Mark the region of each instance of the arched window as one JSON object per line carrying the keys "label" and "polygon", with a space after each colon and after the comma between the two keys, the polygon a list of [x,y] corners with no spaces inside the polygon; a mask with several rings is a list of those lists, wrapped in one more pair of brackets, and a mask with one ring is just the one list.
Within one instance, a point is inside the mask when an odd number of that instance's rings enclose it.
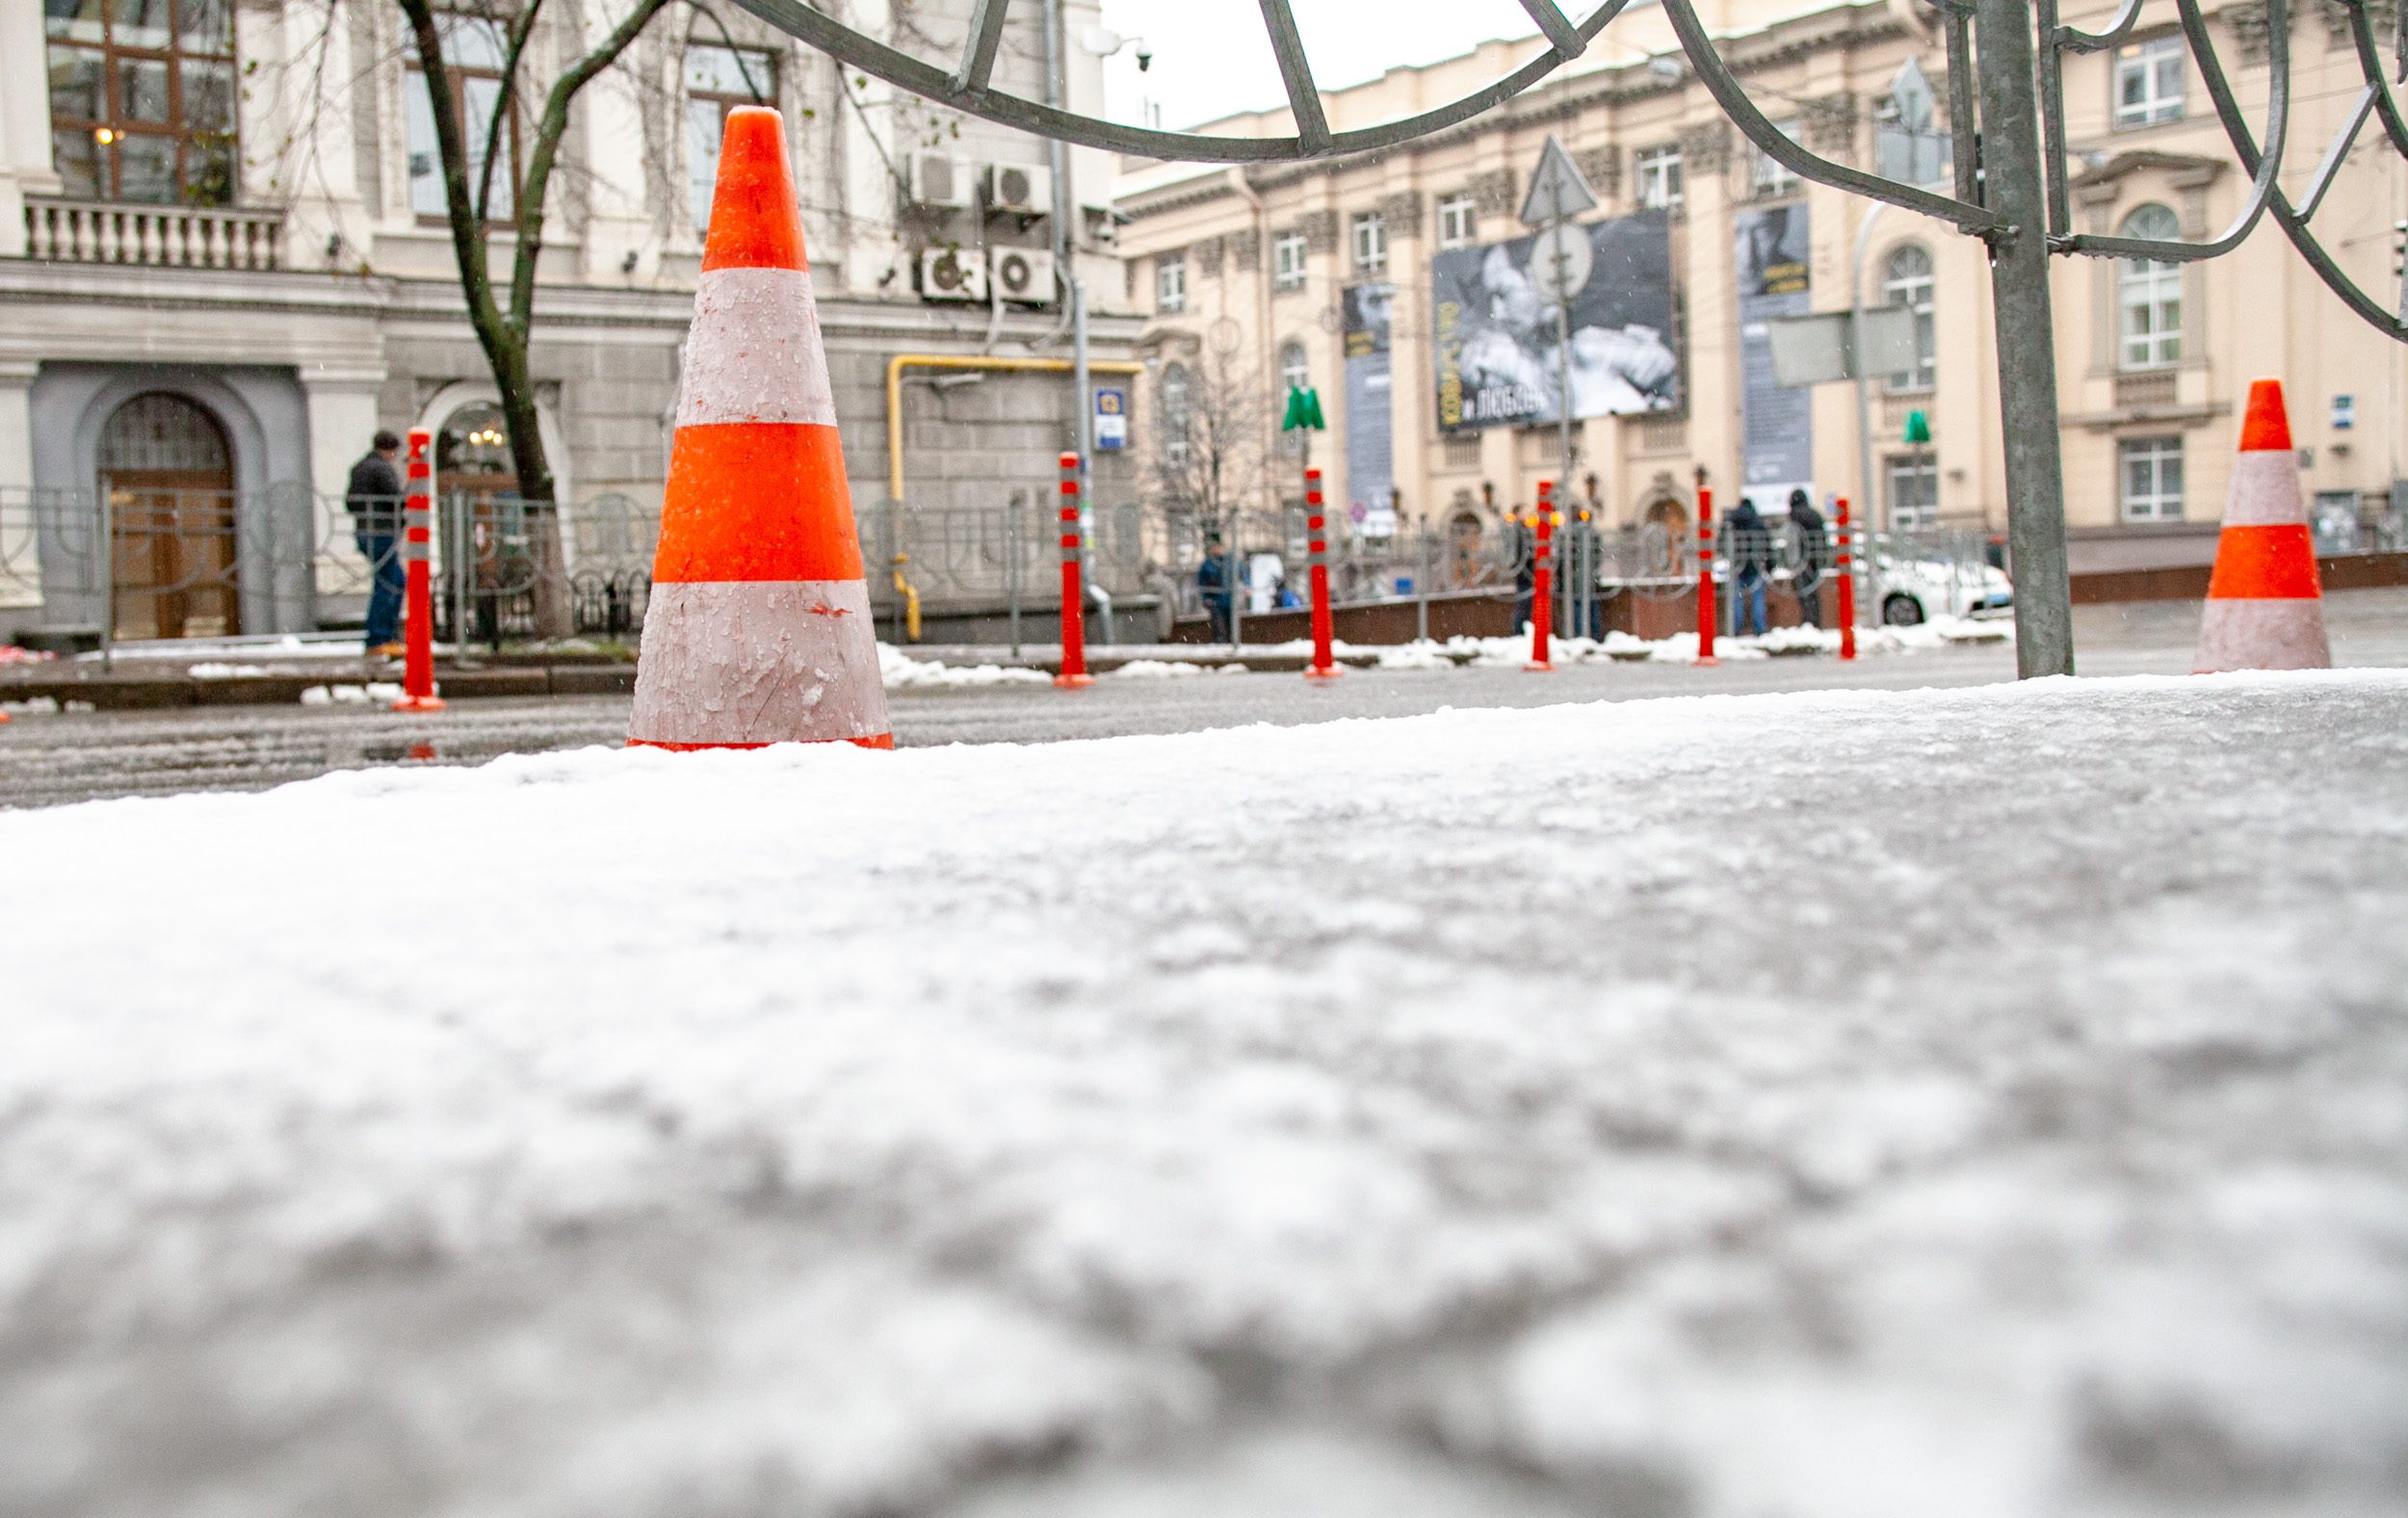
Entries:
{"label": "arched window", "polygon": [[1914,370],[1890,380],[1892,390],[1917,391],[1932,389],[1936,379],[1936,338],[1933,300],[1933,265],[1929,251],[1919,244],[1907,244],[1894,249],[1883,264],[1883,291],[1887,304],[1909,307],[1914,317],[1916,359]]}
{"label": "arched window", "polygon": [[1191,378],[1184,365],[1174,361],[1165,366],[1160,384],[1160,432],[1164,446],[1165,462],[1173,468],[1184,466],[1188,459],[1191,443],[1192,393]]}
{"label": "arched window", "polygon": [[[2136,258],[2118,264],[2121,346],[2119,366],[2129,371],[2176,366],[2182,359],[2183,314],[2182,303],[2183,271],[2177,263]],[[2180,222],[2173,210],[2154,202],[2136,208],[2122,222],[2120,236],[2166,241],[2181,241]]]}

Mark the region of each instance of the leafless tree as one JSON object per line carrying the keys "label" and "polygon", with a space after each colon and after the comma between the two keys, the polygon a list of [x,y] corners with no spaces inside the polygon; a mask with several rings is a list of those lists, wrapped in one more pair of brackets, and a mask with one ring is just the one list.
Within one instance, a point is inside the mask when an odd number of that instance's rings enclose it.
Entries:
{"label": "leafless tree", "polygon": [[1157,419],[1148,472],[1157,497],[1168,508],[1192,511],[1211,523],[1230,520],[1236,512],[1267,507],[1272,498],[1266,419],[1269,401],[1249,366],[1199,345],[1193,350],[1166,353],[1155,381]]}

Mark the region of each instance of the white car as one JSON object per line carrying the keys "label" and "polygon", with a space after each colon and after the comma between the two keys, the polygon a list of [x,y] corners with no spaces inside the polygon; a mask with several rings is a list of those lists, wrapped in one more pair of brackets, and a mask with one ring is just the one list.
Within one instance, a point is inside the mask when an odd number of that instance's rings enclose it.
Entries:
{"label": "white car", "polygon": [[1964,618],[2001,617],[2012,615],[2012,584],[2002,571],[1988,564],[1918,558],[1900,559],[1876,550],[1871,556],[1872,587],[1880,623],[1892,626],[1915,626],[1942,615]]}

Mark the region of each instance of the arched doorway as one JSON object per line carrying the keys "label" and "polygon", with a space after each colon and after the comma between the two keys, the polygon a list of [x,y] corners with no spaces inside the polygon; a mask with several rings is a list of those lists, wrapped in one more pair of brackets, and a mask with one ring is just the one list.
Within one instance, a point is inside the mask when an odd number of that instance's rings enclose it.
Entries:
{"label": "arched doorway", "polygon": [[209,412],[181,395],[152,391],[119,405],[101,430],[98,451],[99,485],[110,507],[113,566],[113,636],[118,639],[214,637],[241,632],[237,573],[237,513],[231,452],[222,430]]}

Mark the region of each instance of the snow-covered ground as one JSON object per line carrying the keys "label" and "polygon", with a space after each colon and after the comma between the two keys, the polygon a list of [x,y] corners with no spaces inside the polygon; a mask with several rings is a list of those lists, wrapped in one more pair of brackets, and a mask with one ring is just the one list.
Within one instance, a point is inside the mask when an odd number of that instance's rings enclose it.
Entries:
{"label": "snow-covered ground", "polygon": [[53,1515],[594,1515],[1662,1514],[1702,1518],[2393,1513],[2408,1486],[2408,673],[2369,671],[1620,702],[1018,747],[544,754],[465,771],[359,771],[264,793],[0,814],[11,896],[0,992],[0,1512]]}

